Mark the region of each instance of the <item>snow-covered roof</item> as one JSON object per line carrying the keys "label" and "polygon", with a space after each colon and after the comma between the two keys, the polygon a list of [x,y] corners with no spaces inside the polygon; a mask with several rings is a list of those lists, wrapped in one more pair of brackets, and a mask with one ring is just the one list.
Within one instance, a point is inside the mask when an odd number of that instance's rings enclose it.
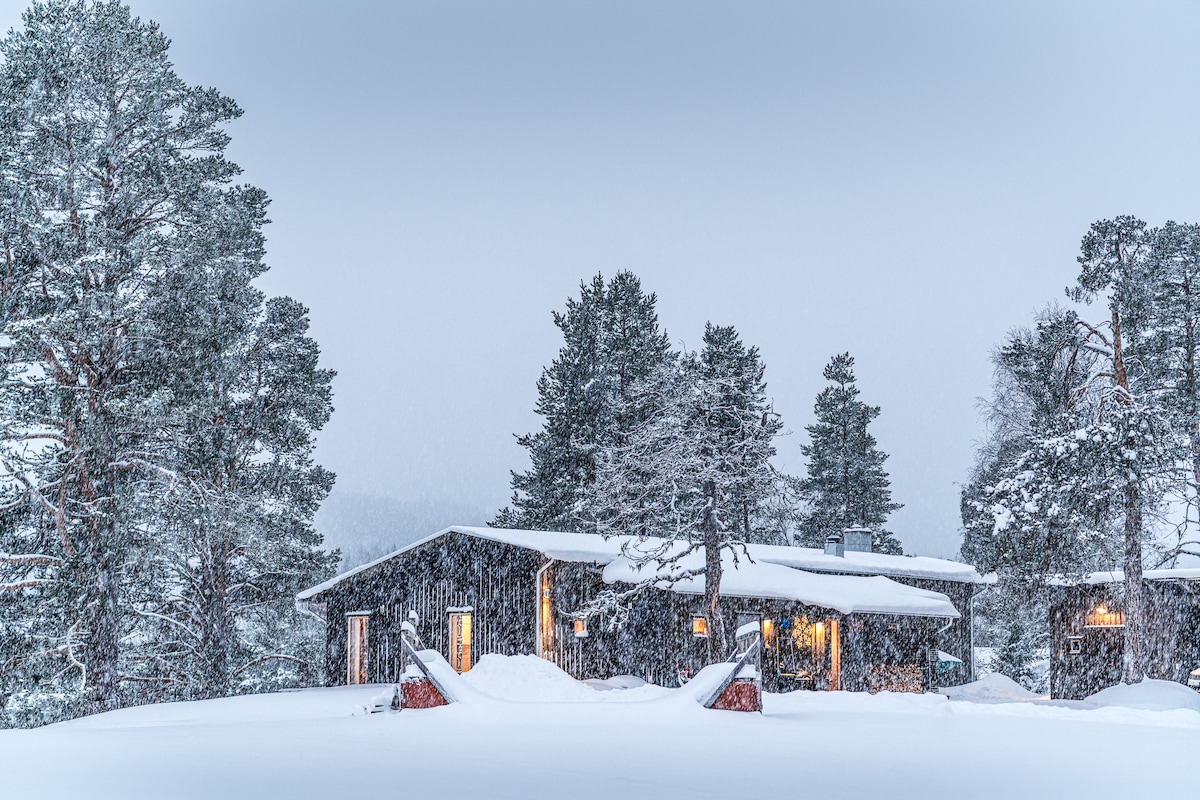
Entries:
{"label": "snow-covered roof", "polygon": [[[834,609],[844,614],[861,613],[957,618],[961,615],[946,595],[902,584],[883,576],[834,575],[810,572],[760,560],[751,561],[733,552],[723,551],[722,556],[721,595],[734,597],[791,600],[808,605]],[[654,584],[660,588],[682,594],[704,594],[704,575],[688,575],[704,567],[703,551],[695,551],[664,565],[635,561],[624,555],[619,556],[605,566],[603,577],[606,583],[636,583],[660,577]],[[680,553],[684,546],[680,542],[674,549]]]}
{"label": "snow-covered roof", "polygon": [[[1145,580],[1172,580],[1176,579],[1193,580],[1200,579],[1200,568],[1193,567],[1189,568],[1180,568],[1145,570],[1142,575]],[[1089,584],[1121,583],[1125,579],[1123,570],[1106,571],[1094,572],[1084,577],[1081,582]],[[1063,584],[1069,583],[1063,580]]]}
{"label": "snow-covered roof", "polygon": [[[858,576],[926,578],[968,583],[987,582],[972,566],[942,559],[855,552],[847,552],[845,557],[831,556],[818,549],[752,544],[746,546],[753,563],[742,557],[734,570],[731,553],[724,554],[730,560],[722,581],[722,593],[731,596],[788,598],[849,613],[855,610],[872,613],[901,613],[953,617],[960,616],[946,596],[889,581],[885,584],[867,577],[854,580]],[[537,551],[555,560],[594,563],[606,567],[605,578],[609,582],[628,579],[619,577],[624,569],[634,569],[622,552],[632,537],[604,537],[594,534],[452,526],[301,592],[297,599],[310,600],[347,579],[454,532]],[[642,547],[671,546],[666,540],[643,540]],[[688,593],[687,581],[674,583],[673,590]],[[813,573],[843,573],[837,581],[829,580],[835,576]],[[629,582],[641,581],[645,576],[640,574]],[[691,579],[702,587],[703,580]]]}

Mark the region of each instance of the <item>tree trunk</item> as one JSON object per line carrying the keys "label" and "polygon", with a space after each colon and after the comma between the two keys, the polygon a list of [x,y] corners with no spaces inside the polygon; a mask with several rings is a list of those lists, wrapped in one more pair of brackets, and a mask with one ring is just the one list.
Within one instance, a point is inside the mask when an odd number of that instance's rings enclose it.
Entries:
{"label": "tree trunk", "polygon": [[85,651],[86,674],[84,684],[89,691],[95,711],[107,711],[117,708],[117,690],[119,645],[118,616],[119,587],[113,552],[106,552],[96,557],[94,594],[90,606],[87,641]]}
{"label": "tree trunk", "polygon": [[[1125,623],[1122,679],[1123,683],[1137,683],[1144,677],[1143,650],[1144,627],[1142,597],[1141,489],[1136,478],[1130,478],[1123,491],[1125,508],[1124,533]],[[1128,377],[1123,357],[1120,314],[1115,305],[1112,311],[1113,345],[1113,368],[1114,380],[1125,393],[1118,401],[1126,404],[1130,399]]]}
{"label": "tree trunk", "polygon": [[202,692],[205,697],[219,697],[227,694],[229,637],[230,624],[227,595],[228,583],[228,563],[222,543],[218,541],[211,546],[208,556],[210,562],[202,567],[200,594],[200,654],[202,661]]}
{"label": "tree trunk", "polygon": [[1122,677],[1123,683],[1137,683],[1144,677],[1144,611],[1142,599],[1142,578],[1141,513],[1139,505],[1139,489],[1135,481],[1130,481],[1125,488],[1124,562],[1125,606],[1125,647]]}
{"label": "tree trunk", "polygon": [[716,494],[715,485],[710,482],[705,487],[705,493],[708,499],[703,524],[703,541],[705,553],[705,604],[707,616],[707,634],[710,664],[725,661],[726,655],[725,633],[719,607],[719,593],[722,574],[721,549],[716,513]]}

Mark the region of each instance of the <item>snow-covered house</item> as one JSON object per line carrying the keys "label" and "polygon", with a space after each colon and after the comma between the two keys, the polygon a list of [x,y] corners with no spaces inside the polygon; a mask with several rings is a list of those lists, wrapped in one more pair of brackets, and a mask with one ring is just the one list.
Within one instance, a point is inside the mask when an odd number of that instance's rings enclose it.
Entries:
{"label": "snow-covered house", "polygon": [[[402,629],[411,625],[426,646],[440,649],[454,668],[464,672],[483,653],[537,653],[580,679],[630,673],[656,683],[674,686],[704,665],[707,653],[702,577],[676,578],[700,552],[654,574],[628,552],[629,540],[588,534],[454,526],[300,593],[298,600],[325,617],[327,624],[327,673],[330,683],[388,682],[398,679],[404,660],[399,646]],[[971,566],[941,559],[872,553],[867,536],[825,550],[752,544],[724,557],[720,612],[726,632],[756,633],[764,640],[763,675],[767,689],[923,690],[935,684],[971,681],[971,598],[985,581]],[[585,617],[577,613],[606,590],[650,581],[621,611],[624,625],[613,625],[613,611]]]}
{"label": "snow-covered house", "polygon": [[[1096,572],[1074,581],[1060,581],[1056,587],[1050,610],[1051,644],[1050,685],[1052,698],[1081,699],[1120,682],[1123,661],[1125,616],[1123,607],[1124,573],[1118,570]],[[1146,677],[1187,683],[1194,671],[1200,670],[1200,568],[1185,568],[1148,570],[1143,573],[1142,597],[1146,619]]]}

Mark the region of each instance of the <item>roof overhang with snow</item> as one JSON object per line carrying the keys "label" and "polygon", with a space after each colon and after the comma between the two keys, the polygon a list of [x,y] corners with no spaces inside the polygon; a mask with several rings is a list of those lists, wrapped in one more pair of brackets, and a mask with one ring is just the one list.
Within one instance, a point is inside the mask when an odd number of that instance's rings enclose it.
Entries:
{"label": "roof overhang with snow", "polygon": [[[941,559],[852,552],[843,557],[826,555],[818,549],[751,544],[737,547],[738,557],[729,551],[723,554],[722,596],[786,600],[834,609],[844,613],[869,613],[957,618],[961,615],[946,595],[897,583],[887,576],[930,579],[974,584],[987,582],[971,566]],[[654,567],[657,576],[646,571],[649,567],[635,554],[640,547],[668,553],[681,551],[683,543],[652,539],[636,542],[630,537],[603,537],[593,534],[453,526],[370,562],[359,566],[296,595],[299,601],[310,601],[344,581],[453,533],[534,550],[553,560],[592,563],[604,567],[604,581],[636,583],[653,578],[659,587],[683,594],[702,594],[704,577],[683,575],[699,566],[703,554],[691,553],[665,566]]]}
{"label": "roof overhang with snow", "polygon": [[[1057,586],[1097,585],[1124,582],[1125,575],[1123,570],[1111,570],[1094,572],[1080,577],[1069,578],[1060,576],[1052,579],[1048,583]],[[1143,570],[1143,580],[1160,581],[1182,580],[1191,581],[1200,581],[1200,568],[1192,567],[1188,568],[1178,568]]]}

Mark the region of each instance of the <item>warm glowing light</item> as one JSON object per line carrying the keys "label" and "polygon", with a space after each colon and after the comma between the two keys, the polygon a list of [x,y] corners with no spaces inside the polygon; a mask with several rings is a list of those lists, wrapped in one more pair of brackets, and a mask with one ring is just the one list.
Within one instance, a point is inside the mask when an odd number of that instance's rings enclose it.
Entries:
{"label": "warm glowing light", "polygon": [[763,641],[764,646],[769,647],[773,647],[775,643],[775,623],[773,619],[769,618],[765,618],[761,621]]}
{"label": "warm glowing light", "polygon": [[462,673],[470,670],[472,663],[471,649],[472,629],[472,613],[465,611],[451,611],[449,615],[449,664],[457,672]]}
{"label": "warm glowing light", "polygon": [[587,637],[588,633],[587,628],[587,622],[586,618],[579,617],[574,619],[573,627],[574,635],[578,638],[582,638]]}
{"label": "warm glowing light", "polygon": [[1104,605],[1097,605],[1091,612],[1087,614],[1084,625],[1088,628],[1115,628],[1124,627],[1125,623],[1125,617],[1124,612],[1110,610]]}
{"label": "warm glowing light", "polygon": [[707,618],[700,616],[692,617],[692,632],[694,636],[707,636]]}

